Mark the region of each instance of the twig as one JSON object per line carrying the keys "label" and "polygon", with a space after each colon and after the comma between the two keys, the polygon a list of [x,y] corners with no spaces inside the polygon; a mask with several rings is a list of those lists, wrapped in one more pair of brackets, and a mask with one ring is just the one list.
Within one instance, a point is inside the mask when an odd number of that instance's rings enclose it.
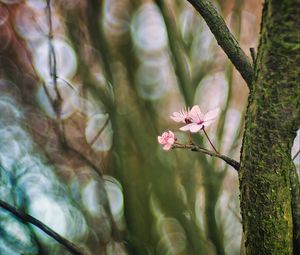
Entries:
{"label": "twig", "polygon": [[59,243],[65,247],[68,251],[75,255],[84,255],[84,252],[83,252],[74,244],[57,233],[46,225],[37,219],[31,216],[30,215],[20,211],[14,207],[2,200],[0,200],[0,207],[14,215],[17,218],[23,222],[32,224],[54,239]]}
{"label": "twig", "polygon": [[219,154],[215,147],[211,141],[209,137],[204,128],[203,126],[203,129],[204,133],[210,144],[216,153]]}
{"label": "twig", "polygon": [[200,152],[206,154],[210,156],[219,158],[221,159],[230,165],[236,170],[238,171],[240,166],[240,164],[236,161],[233,159],[223,155],[206,149],[196,145],[185,144],[181,144],[175,143],[172,148],[190,149],[192,151]]}
{"label": "twig", "polygon": [[204,19],[211,31],[214,35],[218,43],[227,55],[233,64],[240,73],[244,79],[247,83],[249,88],[251,89],[252,81],[254,73],[253,68],[248,58],[244,52],[240,47],[237,41],[231,33],[222,17],[218,13],[216,9],[212,3],[208,0],[188,0],[200,14]]}
{"label": "twig", "polygon": [[100,168],[99,168],[90,160],[81,152],[69,145],[67,141],[65,139],[64,145],[63,143],[64,148],[68,150],[70,152],[74,154],[81,160],[91,167],[99,176],[102,180],[103,176],[103,173]]}
{"label": "twig", "polygon": [[300,153],[300,148],[297,153],[292,157],[293,162],[294,161]]}
{"label": "twig", "polygon": [[101,20],[103,11],[103,4],[99,4],[99,0],[91,0],[87,2],[86,13],[87,21],[86,19],[87,24],[87,28],[89,33],[92,44],[98,51],[100,58],[100,63],[103,63],[103,67],[105,75],[106,80],[112,84],[114,84],[113,79],[113,73],[111,67],[111,61],[109,44],[107,43],[107,39],[105,38],[103,29],[99,21]]}
{"label": "twig", "polygon": [[53,40],[53,32],[52,15],[51,4],[51,0],[46,0],[47,5],[46,6],[46,11],[48,19],[48,23],[49,29],[48,35],[49,53],[48,51],[49,59],[49,65],[50,73],[54,87],[54,90],[56,94],[57,98],[53,100],[52,106],[54,110],[58,120],[58,125],[60,132],[59,131],[60,140],[63,141],[65,137],[64,136],[64,124],[61,118],[62,104],[63,99],[58,88],[57,79],[57,66],[56,55],[52,40]]}
{"label": "twig", "polygon": [[56,63],[57,65],[55,50],[52,42],[53,36],[52,14],[51,7],[51,0],[47,0],[47,4],[46,9],[48,16],[48,20],[49,30],[48,34],[49,52],[49,62],[50,74],[52,77],[54,88],[57,96],[57,100],[61,102],[62,100],[62,98],[58,89],[57,82],[57,70]]}
{"label": "twig", "polygon": [[107,118],[104,124],[98,131],[96,135],[95,135],[90,143],[90,146],[93,146],[94,144],[100,136],[104,130],[107,126],[109,122],[109,116],[107,116]]}
{"label": "twig", "polygon": [[74,91],[76,91],[73,85],[69,82],[63,78],[58,76],[57,75],[57,79],[59,79],[66,83],[68,86],[69,87]]}

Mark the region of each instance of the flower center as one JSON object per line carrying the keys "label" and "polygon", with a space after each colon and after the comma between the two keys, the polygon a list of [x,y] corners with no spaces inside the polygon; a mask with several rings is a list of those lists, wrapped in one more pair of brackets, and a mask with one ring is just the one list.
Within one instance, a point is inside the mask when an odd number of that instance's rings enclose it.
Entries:
{"label": "flower center", "polygon": [[201,120],[196,123],[199,125],[200,125],[204,123],[204,122],[205,121]]}
{"label": "flower center", "polygon": [[188,117],[184,119],[185,123],[187,124],[191,123],[190,117],[189,119]]}

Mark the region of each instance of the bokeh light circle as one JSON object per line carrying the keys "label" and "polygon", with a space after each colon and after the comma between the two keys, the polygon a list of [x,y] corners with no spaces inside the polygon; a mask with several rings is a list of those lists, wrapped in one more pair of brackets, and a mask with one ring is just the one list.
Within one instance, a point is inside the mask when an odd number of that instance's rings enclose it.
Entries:
{"label": "bokeh light circle", "polygon": [[151,3],[145,3],[138,9],[132,21],[131,30],[132,37],[134,42],[137,47],[142,49],[145,51],[155,51],[160,50],[167,47],[167,42],[168,44],[166,29],[163,19],[160,12],[158,8],[155,4]]}
{"label": "bokeh light circle", "polygon": [[109,119],[109,115],[107,114],[98,114],[91,116],[88,121],[87,124],[85,131],[86,140],[95,151],[108,151],[112,147],[113,137],[113,132],[111,122]]}
{"label": "bokeh light circle", "polygon": [[120,220],[120,219],[123,215],[123,205],[124,207],[122,187],[120,183],[114,178],[111,176],[106,176],[108,175],[104,176],[105,184],[105,188],[108,195],[108,199],[111,210],[113,215],[116,220]]}
{"label": "bokeh light circle", "polygon": [[[61,119],[65,119],[71,116],[76,110],[75,104],[78,99],[78,95],[75,88],[63,80],[59,79],[57,81],[57,88],[62,101],[61,111],[59,116]],[[58,117],[53,108],[53,104],[58,100],[58,96],[53,81],[50,81],[45,84],[40,86],[38,90],[37,95],[38,102],[42,109],[49,117],[54,118]]]}
{"label": "bokeh light circle", "polygon": [[[75,74],[77,69],[77,60],[76,55],[72,47],[65,41],[61,39],[54,39],[52,42],[54,48],[56,59],[56,67],[57,77],[68,80],[72,78]],[[52,79],[51,75],[49,63],[49,53],[50,49],[48,40],[44,40],[34,51],[34,64],[37,71],[42,78],[46,81]]]}
{"label": "bokeh light circle", "polygon": [[5,24],[9,16],[9,12],[7,8],[3,5],[2,5],[0,1],[0,26],[4,24],[4,22]]}

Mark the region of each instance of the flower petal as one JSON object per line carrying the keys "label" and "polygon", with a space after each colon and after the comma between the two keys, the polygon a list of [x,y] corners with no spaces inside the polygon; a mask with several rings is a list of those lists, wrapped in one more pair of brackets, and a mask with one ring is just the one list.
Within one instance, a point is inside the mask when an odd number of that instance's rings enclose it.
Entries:
{"label": "flower petal", "polygon": [[188,116],[188,112],[184,111],[180,111],[182,112],[173,112],[173,114],[169,117],[176,122],[181,122],[185,123],[185,120]]}
{"label": "flower petal", "polygon": [[163,146],[163,150],[167,150],[166,151],[171,149],[172,145],[171,144],[167,144]]}
{"label": "flower petal", "polygon": [[203,123],[204,128],[205,127],[208,127],[216,120],[214,119],[206,121]]}
{"label": "flower petal", "polygon": [[182,113],[178,112],[174,112],[171,114],[175,117],[182,117]]}
{"label": "flower petal", "polygon": [[176,122],[184,122],[184,118],[183,117],[175,116],[170,116],[170,118]]}
{"label": "flower petal", "polygon": [[196,106],[193,106],[189,113],[190,118],[191,116],[192,122],[198,122],[202,120],[203,119],[203,115],[201,111],[199,106],[198,105],[194,105]]}
{"label": "flower petal", "polygon": [[164,140],[163,137],[159,136],[157,137],[158,143],[163,144],[164,144]]}
{"label": "flower petal", "polygon": [[175,138],[175,134],[170,130],[168,131],[169,133],[169,137]]}
{"label": "flower petal", "polygon": [[195,105],[191,108],[190,113],[195,114],[201,115],[202,113],[199,106],[197,105]]}
{"label": "flower petal", "polygon": [[194,133],[198,132],[202,129],[203,125],[201,123],[200,125],[196,124],[190,127],[190,132]]}
{"label": "flower petal", "polygon": [[178,128],[182,131],[189,131],[191,126],[196,125],[195,123],[191,123],[189,124],[188,124],[180,128]]}
{"label": "flower petal", "polygon": [[221,108],[217,108],[215,109],[210,111],[205,114],[204,118],[204,122],[211,121],[215,120],[217,117],[219,113],[220,109]]}
{"label": "flower petal", "polygon": [[170,137],[167,141],[168,144],[174,144],[175,140],[174,138]]}
{"label": "flower petal", "polygon": [[166,132],[163,132],[162,137],[167,137],[168,135],[168,131],[164,131]]}

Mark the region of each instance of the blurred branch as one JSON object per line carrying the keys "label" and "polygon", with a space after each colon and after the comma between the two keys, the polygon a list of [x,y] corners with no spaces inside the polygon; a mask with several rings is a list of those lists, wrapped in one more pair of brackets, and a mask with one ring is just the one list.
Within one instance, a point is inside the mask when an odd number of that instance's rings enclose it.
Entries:
{"label": "blurred branch", "polygon": [[240,164],[236,161],[233,159],[218,153],[211,151],[208,150],[199,146],[191,144],[181,144],[175,143],[173,146],[173,148],[190,149],[191,151],[200,152],[210,156],[219,158],[226,162],[227,164],[231,165],[234,169],[238,171],[240,166]]}
{"label": "blurred branch", "polygon": [[[74,153],[78,158],[85,162],[102,178],[103,174],[101,170],[91,161],[82,153],[71,146],[69,144],[66,139],[65,134],[64,124],[61,118],[61,114],[62,98],[58,89],[57,80],[59,77],[57,76],[56,59],[56,55],[52,40],[53,38],[52,12],[51,9],[51,0],[47,0],[47,4],[46,9],[48,17],[48,21],[49,31],[48,35],[49,51],[49,69],[52,79],[57,97],[57,99],[53,100],[46,86],[43,82],[44,89],[47,96],[57,116],[58,120],[58,130],[59,140],[62,146],[70,152]],[[91,145],[95,144],[94,143],[101,134],[104,129],[108,123],[108,118],[105,124],[101,130],[97,134],[92,141]],[[74,86],[63,78],[59,78],[63,81],[71,88],[74,90]]]}
{"label": "blurred branch", "polygon": [[187,67],[185,66],[183,52],[181,52],[183,45],[180,36],[179,36],[175,19],[173,19],[172,14],[169,7],[168,9],[165,5],[163,0],[156,0],[157,5],[160,9],[165,22],[167,29],[166,28],[170,48],[173,59],[175,72],[177,76],[179,87],[181,90],[184,97],[185,101],[188,105],[192,104],[194,93],[194,88],[191,88],[192,85],[190,76],[189,75]]}
{"label": "blurred branch", "polygon": [[56,57],[55,50],[52,42],[53,36],[52,14],[51,5],[51,0],[47,0],[46,10],[47,14],[49,30],[48,34],[49,52],[48,51],[49,57],[49,64],[50,74],[52,77],[58,99],[61,99],[61,96],[58,90],[57,85],[57,78]]}
{"label": "blurred branch", "polygon": [[255,49],[251,47],[250,49],[251,57],[253,62],[253,66],[255,64],[256,56]]}
{"label": "blurred branch", "polygon": [[[233,77],[234,73],[234,69],[233,65],[227,65],[228,60],[227,59],[226,64],[225,74],[228,82],[227,97],[226,103],[219,118],[217,130],[217,140],[219,143],[217,148],[221,151],[222,145],[222,141],[225,134],[224,130],[225,126],[225,122],[228,117],[233,97],[233,83],[234,81]],[[232,31],[235,36],[237,40],[239,40],[241,31],[241,14],[244,4],[244,0],[235,0],[234,5],[232,9],[232,16],[230,22],[230,26],[232,27]],[[231,156],[233,152],[234,153],[237,148],[236,147],[241,136],[244,124],[241,120],[238,128],[232,143],[231,147],[227,156]],[[228,165],[226,165],[223,171],[227,171]],[[244,116],[244,114],[241,115]]]}
{"label": "blurred branch", "polygon": [[93,45],[98,51],[101,57],[101,61],[103,65],[106,80],[112,84],[113,84],[113,75],[111,67],[111,62],[110,51],[109,46],[105,37],[103,29],[100,23],[102,17],[101,15],[102,13],[103,3],[96,0],[89,0],[91,1],[87,1],[86,13],[87,23],[87,27]]}
{"label": "blurred branch", "polygon": [[[62,103],[63,99],[59,91],[57,81],[57,63],[55,49],[53,43],[53,32],[52,15],[51,4],[51,0],[46,0],[47,4],[45,10],[47,14],[49,30],[48,35],[49,53],[48,51],[49,63],[49,72],[52,78],[52,81],[54,86],[54,90],[56,94],[57,98],[53,100],[52,99],[53,103],[52,106],[57,117],[58,121],[58,125],[60,132],[58,133],[59,135],[60,140],[63,141],[64,137],[62,134],[64,133],[64,126],[63,122],[61,118]],[[47,96],[48,97],[50,102],[51,102],[51,97],[49,93],[46,89],[46,85],[43,85]]]}
{"label": "blurred branch", "polygon": [[293,162],[294,161],[300,153],[300,148],[297,153],[292,157]]}
{"label": "blurred branch", "polygon": [[218,43],[227,55],[233,64],[240,73],[244,79],[247,83],[250,90],[254,72],[253,68],[248,58],[244,52],[240,47],[237,41],[232,34],[226,24],[224,20],[218,13],[216,9],[212,3],[208,0],[188,0],[200,14],[203,17],[211,31],[214,35]]}
{"label": "blurred branch", "polygon": [[71,153],[79,159],[86,163],[89,166],[96,172],[101,179],[103,178],[103,173],[99,167],[98,167],[89,159],[84,154],[73,147],[66,141],[62,144],[67,151]]}
{"label": "blurred branch", "polygon": [[103,132],[106,127],[108,126],[109,122],[109,116],[107,116],[107,117],[104,124],[99,130],[96,135],[95,135],[90,143],[91,148],[92,147],[98,139]]}
{"label": "blurred branch", "polygon": [[[87,88],[96,101],[103,103],[111,118],[113,129],[117,130],[116,124],[113,117],[115,113],[115,106],[111,97],[107,92],[106,87],[97,86],[97,82],[93,77],[89,63],[86,62],[81,50],[85,46],[81,36],[82,33],[79,26],[77,25],[78,21],[78,16],[81,16],[77,9],[69,10],[62,8],[66,19],[67,30],[69,35],[69,38],[78,56],[78,66],[79,75],[85,88]],[[109,48],[107,44],[101,27],[99,21],[101,18],[101,12],[102,4],[98,4],[98,1],[93,0],[88,3],[86,11],[87,17],[87,28],[93,45],[101,56],[97,59],[102,67],[103,66],[106,80],[113,85],[113,77],[110,64],[111,60],[111,56],[109,53]],[[68,151],[78,157],[92,168],[99,176],[102,181],[103,179],[103,173],[100,167],[99,167],[83,153],[75,148],[71,144],[67,143],[63,144]],[[122,241],[122,235],[118,228],[117,224],[114,219],[110,208],[106,202],[106,209],[112,226],[112,234],[114,241],[118,242]],[[91,145],[95,142],[108,123],[109,117],[106,122],[93,139]],[[108,195],[105,189],[105,199],[108,203]],[[117,132],[113,132],[115,137]],[[114,142],[118,140],[114,138]]]}
{"label": "blurred branch", "polygon": [[75,255],[84,255],[84,253],[74,244],[68,240],[61,236],[46,225],[37,219],[25,213],[18,210],[14,207],[2,200],[0,200],[0,207],[14,215],[17,218],[23,222],[32,224],[54,239],[59,243],[65,247],[68,251]]}

